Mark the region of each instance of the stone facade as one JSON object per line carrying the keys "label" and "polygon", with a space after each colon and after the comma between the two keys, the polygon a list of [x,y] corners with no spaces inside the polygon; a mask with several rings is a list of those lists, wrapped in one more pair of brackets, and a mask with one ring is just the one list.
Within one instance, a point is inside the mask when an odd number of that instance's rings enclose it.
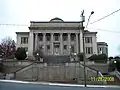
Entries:
{"label": "stone facade", "polygon": [[[61,19],[57,18],[53,18],[55,19],[52,19],[48,22],[41,22],[31,21],[31,24],[29,28],[30,31],[28,32],[16,32],[17,36],[17,42],[16,46],[19,47],[24,47],[28,48],[28,56],[29,58],[33,58],[33,52],[37,50],[40,47],[42,47],[43,53],[46,55],[70,55],[71,53],[78,54],[79,52],[82,53],[83,51],[83,35],[84,33],[85,48],[86,56],[87,58],[93,54],[98,54],[97,47],[97,43],[96,36],[97,32],[90,32],[86,30],[84,30],[84,27],[82,25],[83,22],[75,22],[77,21],[71,22],[66,22]],[[20,40],[23,36],[23,42],[25,42],[25,37],[28,38],[28,43],[22,43],[21,45],[22,40]]]}

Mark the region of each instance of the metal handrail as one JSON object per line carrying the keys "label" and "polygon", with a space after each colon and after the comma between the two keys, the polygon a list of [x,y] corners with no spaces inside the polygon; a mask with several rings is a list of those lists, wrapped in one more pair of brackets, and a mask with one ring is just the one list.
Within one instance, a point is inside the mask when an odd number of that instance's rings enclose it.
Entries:
{"label": "metal handrail", "polygon": [[119,73],[116,69],[115,74],[115,75],[120,81],[120,71]]}
{"label": "metal handrail", "polygon": [[35,62],[32,63],[24,67],[19,69],[14,72],[11,73],[16,73],[24,69],[25,68],[30,66],[34,64]]}

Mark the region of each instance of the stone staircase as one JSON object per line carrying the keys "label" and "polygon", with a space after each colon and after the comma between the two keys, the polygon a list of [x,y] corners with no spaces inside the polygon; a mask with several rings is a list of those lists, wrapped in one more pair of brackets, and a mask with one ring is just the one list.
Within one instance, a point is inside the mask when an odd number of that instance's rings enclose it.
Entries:
{"label": "stone staircase", "polygon": [[[108,85],[120,85],[120,74],[118,71],[115,71],[109,74],[110,75],[105,75],[105,77],[113,77],[114,79],[114,81],[107,81]],[[118,72],[119,74],[117,74]]]}

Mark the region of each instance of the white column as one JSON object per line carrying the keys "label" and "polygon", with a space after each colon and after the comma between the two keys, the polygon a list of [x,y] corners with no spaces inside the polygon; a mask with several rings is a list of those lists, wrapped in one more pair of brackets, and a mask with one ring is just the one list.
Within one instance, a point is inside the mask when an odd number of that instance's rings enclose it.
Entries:
{"label": "white column", "polygon": [[97,49],[97,43],[96,36],[93,36],[92,39],[93,50],[93,54],[98,54]]}
{"label": "white column", "polygon": [[78,33],[74,34],[76,35],[76,52],[78,55],[79,51],[78,40]]}
{"label": "white column", "polygon": [[34,39],[33,32],[31,30],[29,33],[28,46],[29,44],[28,49],[28,57],[29,59],[33,59],[33,49]]}
{"label": "white column", "polygon": [[79,41],[80,39],[80,53],[83,53],[83,33],[81,29],[80,31],[79,39],[80,37]]}
{"label": "white column", "polygon": [[53,48],[54,50],[53,43],[53,39],[54,41],[53,37],[54,33],[51,33],[51,53],[53,56]]}
{"label": "white column", "polygon": [[38,47],[38,33],[35,33],[35,51],[37,51]]}
{"label": "white column", "polygon": [[46,33],[43,33],[43,45],[42,49],[43,47],[43,52],[46,53],[45,51],[46,41]]}
{"label": "white column", "polygon": [[68,33],[68,52],[70,55],[71,51],[71,36],[70,38],[71,33]]}
{"label": "white column", "polygon": [[60,33],[60,46],[61,56],[63,53],[63,33]]}

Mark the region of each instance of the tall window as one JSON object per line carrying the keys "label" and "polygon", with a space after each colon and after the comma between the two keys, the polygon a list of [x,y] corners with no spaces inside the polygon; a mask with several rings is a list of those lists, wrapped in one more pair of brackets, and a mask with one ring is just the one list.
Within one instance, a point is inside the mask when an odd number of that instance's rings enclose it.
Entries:
{"label": "tall window", "polygon": [[63,41],[67,41],[68,36],[67,33],[64,33],[63,36]]}
{"label": "tall window", "polygon": [[21,37],[21,44],[28,44],[28,37]]}
{"label": "tall window", "polygon": [[59,34],[57,33],[58,34],[54,34],[54,37],[55,41],[59,41]]}
{"label": "tall window", "polygon": [[47,50],[50,50],[50,45],[47,45]]}
{"label": "tall window", "polygon": [[46,34],[46,40],[49,41],[51,40],[51,38],[50,34]]}
{"label": "tall window", "polygon": [[92,43],[92,37],[85,37],[85,43]]}
{"label": "tall window", "polygon": [[41,32],[39,35],[39,41],[43,41],[43,34]]}
{"label": "tall window", "polygon": [[72,53],[75,52],[74,45],[71,45],[71,51]]}
{"label": "tall window", "polygon": [[86,47],[86,54],[93,54],[93,47]]}
{"label": "tall window", "polygon": [[67,45],[64,45],[64,50],[68,49],[67,48]]}
{"label": "tall window", "polygon": [[74,41],[75,39],[75,34],[72,33],[71,36],[71,40]]}

